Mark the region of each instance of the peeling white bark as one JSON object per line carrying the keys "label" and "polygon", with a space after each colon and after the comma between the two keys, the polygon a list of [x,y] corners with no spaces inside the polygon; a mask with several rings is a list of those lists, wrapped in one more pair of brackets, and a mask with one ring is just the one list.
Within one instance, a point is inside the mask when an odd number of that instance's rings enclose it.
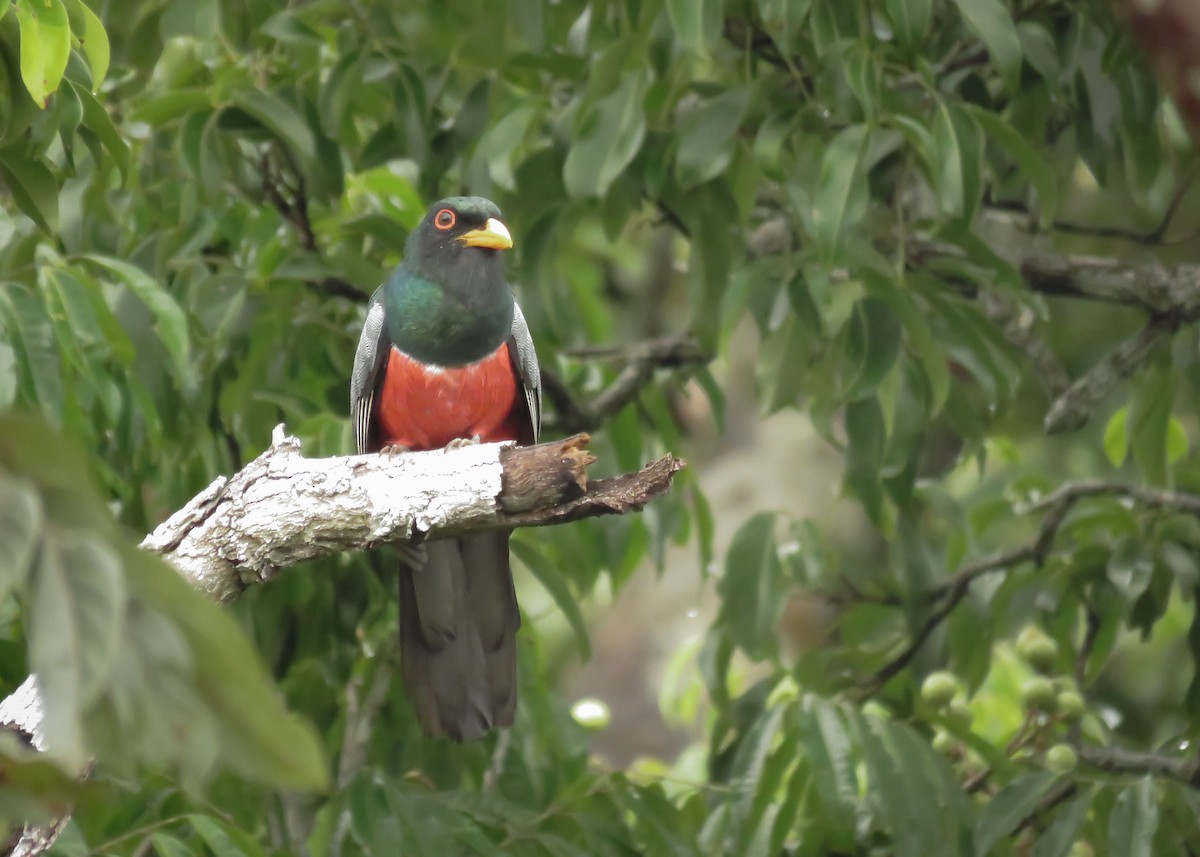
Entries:
{"label": "peeling white bark", "polygon": [[[29,676],[13,693],[0,702],[0,730],[14,730],[40,750],[44,750],[43,715],[42,702],[34,676]],[[26,827],[21,837],[7,853],[10,857],[35,857],[49,849],[70,817],[63,816],[45,825]]]}
{"label": "peeling white bark", "polygon": [[301,456],[299,440],[285,435],[279,426],[270,448],[231,478],[219,478],[146,537],[141,547],[163,554],[195,587],[221,602],[234,599],[247,584],[270,580],[279,569],[331,552],[358,550],[376,543],[404,541],[500,526],[498,497],[503,469],[499,454],[506,444],[475,445],[449,451],[307,459]]}
{"label": "peeling white bark", "polygon": [[42,705],[35,677],[30,675],[12,694],[0,702],[0,729],[7,729],[20,732],[39,750],[44,749],[44,738],[41,727],[43,719]]}

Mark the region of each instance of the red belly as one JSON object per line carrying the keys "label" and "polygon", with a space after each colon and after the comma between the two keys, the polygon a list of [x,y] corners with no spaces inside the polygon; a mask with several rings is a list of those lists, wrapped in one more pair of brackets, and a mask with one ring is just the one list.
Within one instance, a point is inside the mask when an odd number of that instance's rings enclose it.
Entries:
{"label": "red belly", "polygon": [[452,439],[479,436],[483,443],[518,439],[522,436],[517,378],[506,343],[490,356],[467,366],[430,369],[395,349],[391,348],[377,411],[382,444],[397,444],[413,450],[442,448]]}

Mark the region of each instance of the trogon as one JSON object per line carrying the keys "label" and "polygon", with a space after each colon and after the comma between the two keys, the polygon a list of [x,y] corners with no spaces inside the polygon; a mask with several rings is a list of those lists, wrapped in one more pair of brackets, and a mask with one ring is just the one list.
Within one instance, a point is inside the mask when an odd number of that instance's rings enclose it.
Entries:
{"label": "trogon", "polygon": [[[351,383],[351,411],[358,452],[437,449],[472,441],[535,443],[539,436],[542,397],[539,368],[529,328],[506,280],[501,252],[513,245],[496,204],[480,197],[451,197],[436,203],[408,238],[402,263],[372,296],[358,346]],[[467,742],[513,722],[516,703],[516,635],[521,621],[510,568],[507,530],[425,542],[401,549],[400,587],[401,657],[403,679],[424,732]]]}

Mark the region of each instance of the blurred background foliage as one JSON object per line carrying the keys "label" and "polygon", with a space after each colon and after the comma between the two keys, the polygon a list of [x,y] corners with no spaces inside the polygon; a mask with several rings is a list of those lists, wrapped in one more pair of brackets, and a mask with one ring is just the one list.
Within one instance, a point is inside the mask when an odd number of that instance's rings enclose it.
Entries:
{"label": "blurred background foliage", "polygon": [[[65,855],[645,854],[1138,855],[1200,853],[1197,738],[1200,551],[1197,396],[1195,151],[1181,119],[1104,3],[1054,0],[460,0],[418,4],[360,0],[3,0],[0,20],[0,407],[22,412],[0,421],[0,689],[8,694],[36,667],[50,705],[48,758],[0,742],[0,827],[78,804],[56,850]],[[422,740],[396,680],[396,605],[388,555],[345,556],[299,568],[221,613],[132,544],[212,480],[256,456],[281,420],[318,456],[350,451],[345,391],[366,296],[398,260],[407,234],[432,199],[459,191],[495,198],[517,242],[509,266],[549,377],[550,433],[594,428],[602,468],[628,470],[669,448],[694,462],[671,495],[639,515],[521,533],[514,542],[523,608],[520,713],[512,731],[464,748]],[[98,762],[88,786],[72,785],[88,758]],[[285,716],[268,675],[305,725]]]}

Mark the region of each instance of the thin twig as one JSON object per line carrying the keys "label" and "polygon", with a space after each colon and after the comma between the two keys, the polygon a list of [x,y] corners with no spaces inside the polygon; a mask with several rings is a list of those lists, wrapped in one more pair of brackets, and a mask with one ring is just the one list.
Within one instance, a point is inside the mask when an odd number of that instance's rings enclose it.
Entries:
{"label": "thin twig", "polygon": [[617,347],[582,347],[566,353],[586,360],[619,361],[626,365],[610,384],[588,401],[580,402],[557,374],[543,369],[542,378],[544,393],[554,406],[555,418],[547,424],[556,431],[573,432],[593,430],[634,400],[643,388],[653,380],[657,369],[676,369],[702,365],[711,361],[711,355],[706,353],[689,337],[674,336],[653,339]]}
{"label": "thin twig", "polygon": [[382,708],[395,675],[393,655],[398,639],[397,635],[389,635],[389,642],[375,655],[376,669],[365,698],[361,696],[363,681],[361,676],[354,676],[347,683],[345,691],[345,723],[342,748],[339,758],[336,782],[339,789],[347,785],[363,766],[366,758],[367,745],[371,737],[375,722]]}
{"label": "thin twig", "polygon": [[1133,374],[1148,358],[1158,345],[1177,331],[1185,319],[1174,314],[1155,317],[1139,332],[1123,342],[1073,383],[1053,402],[1044,419],[1043,425],[1047,435],[1077,430],[1085,425],[1097,405],[1108,396],[1119,383]]}
{"label": "thin twig", "polygon": [[1122,496],[1130,498],[1139,504],[1150,508],[1180,511],[1200,516],[1200,495],[1160,488],[1130,485],[1115,481],[1097,480],[1082,480],[1066,483],[1051,493],[1020,510],[1024,512],[1040,511],[1062,504],[1072,504],[1081,499],[1099,496]]}
{"label": "thin twig", "polygon": [[1017,836],[1041,817],[1074,796],[1078,790],[1076,782],[1068,780],[1057,785],[1040,801],[1035,809],[1019,823],[1013,832],[1012,839]]}
{"label": "thin twig", "polygon": [[1091,767],[1109,774],[1139,776],[1150,775],[1176,781],[1194,788],[1200,788],[1200,756],[1180,757],[1154,753],[1132,751],[1114,747],[1099,747],[1079,743],[1076,748],[1080,760]]}

